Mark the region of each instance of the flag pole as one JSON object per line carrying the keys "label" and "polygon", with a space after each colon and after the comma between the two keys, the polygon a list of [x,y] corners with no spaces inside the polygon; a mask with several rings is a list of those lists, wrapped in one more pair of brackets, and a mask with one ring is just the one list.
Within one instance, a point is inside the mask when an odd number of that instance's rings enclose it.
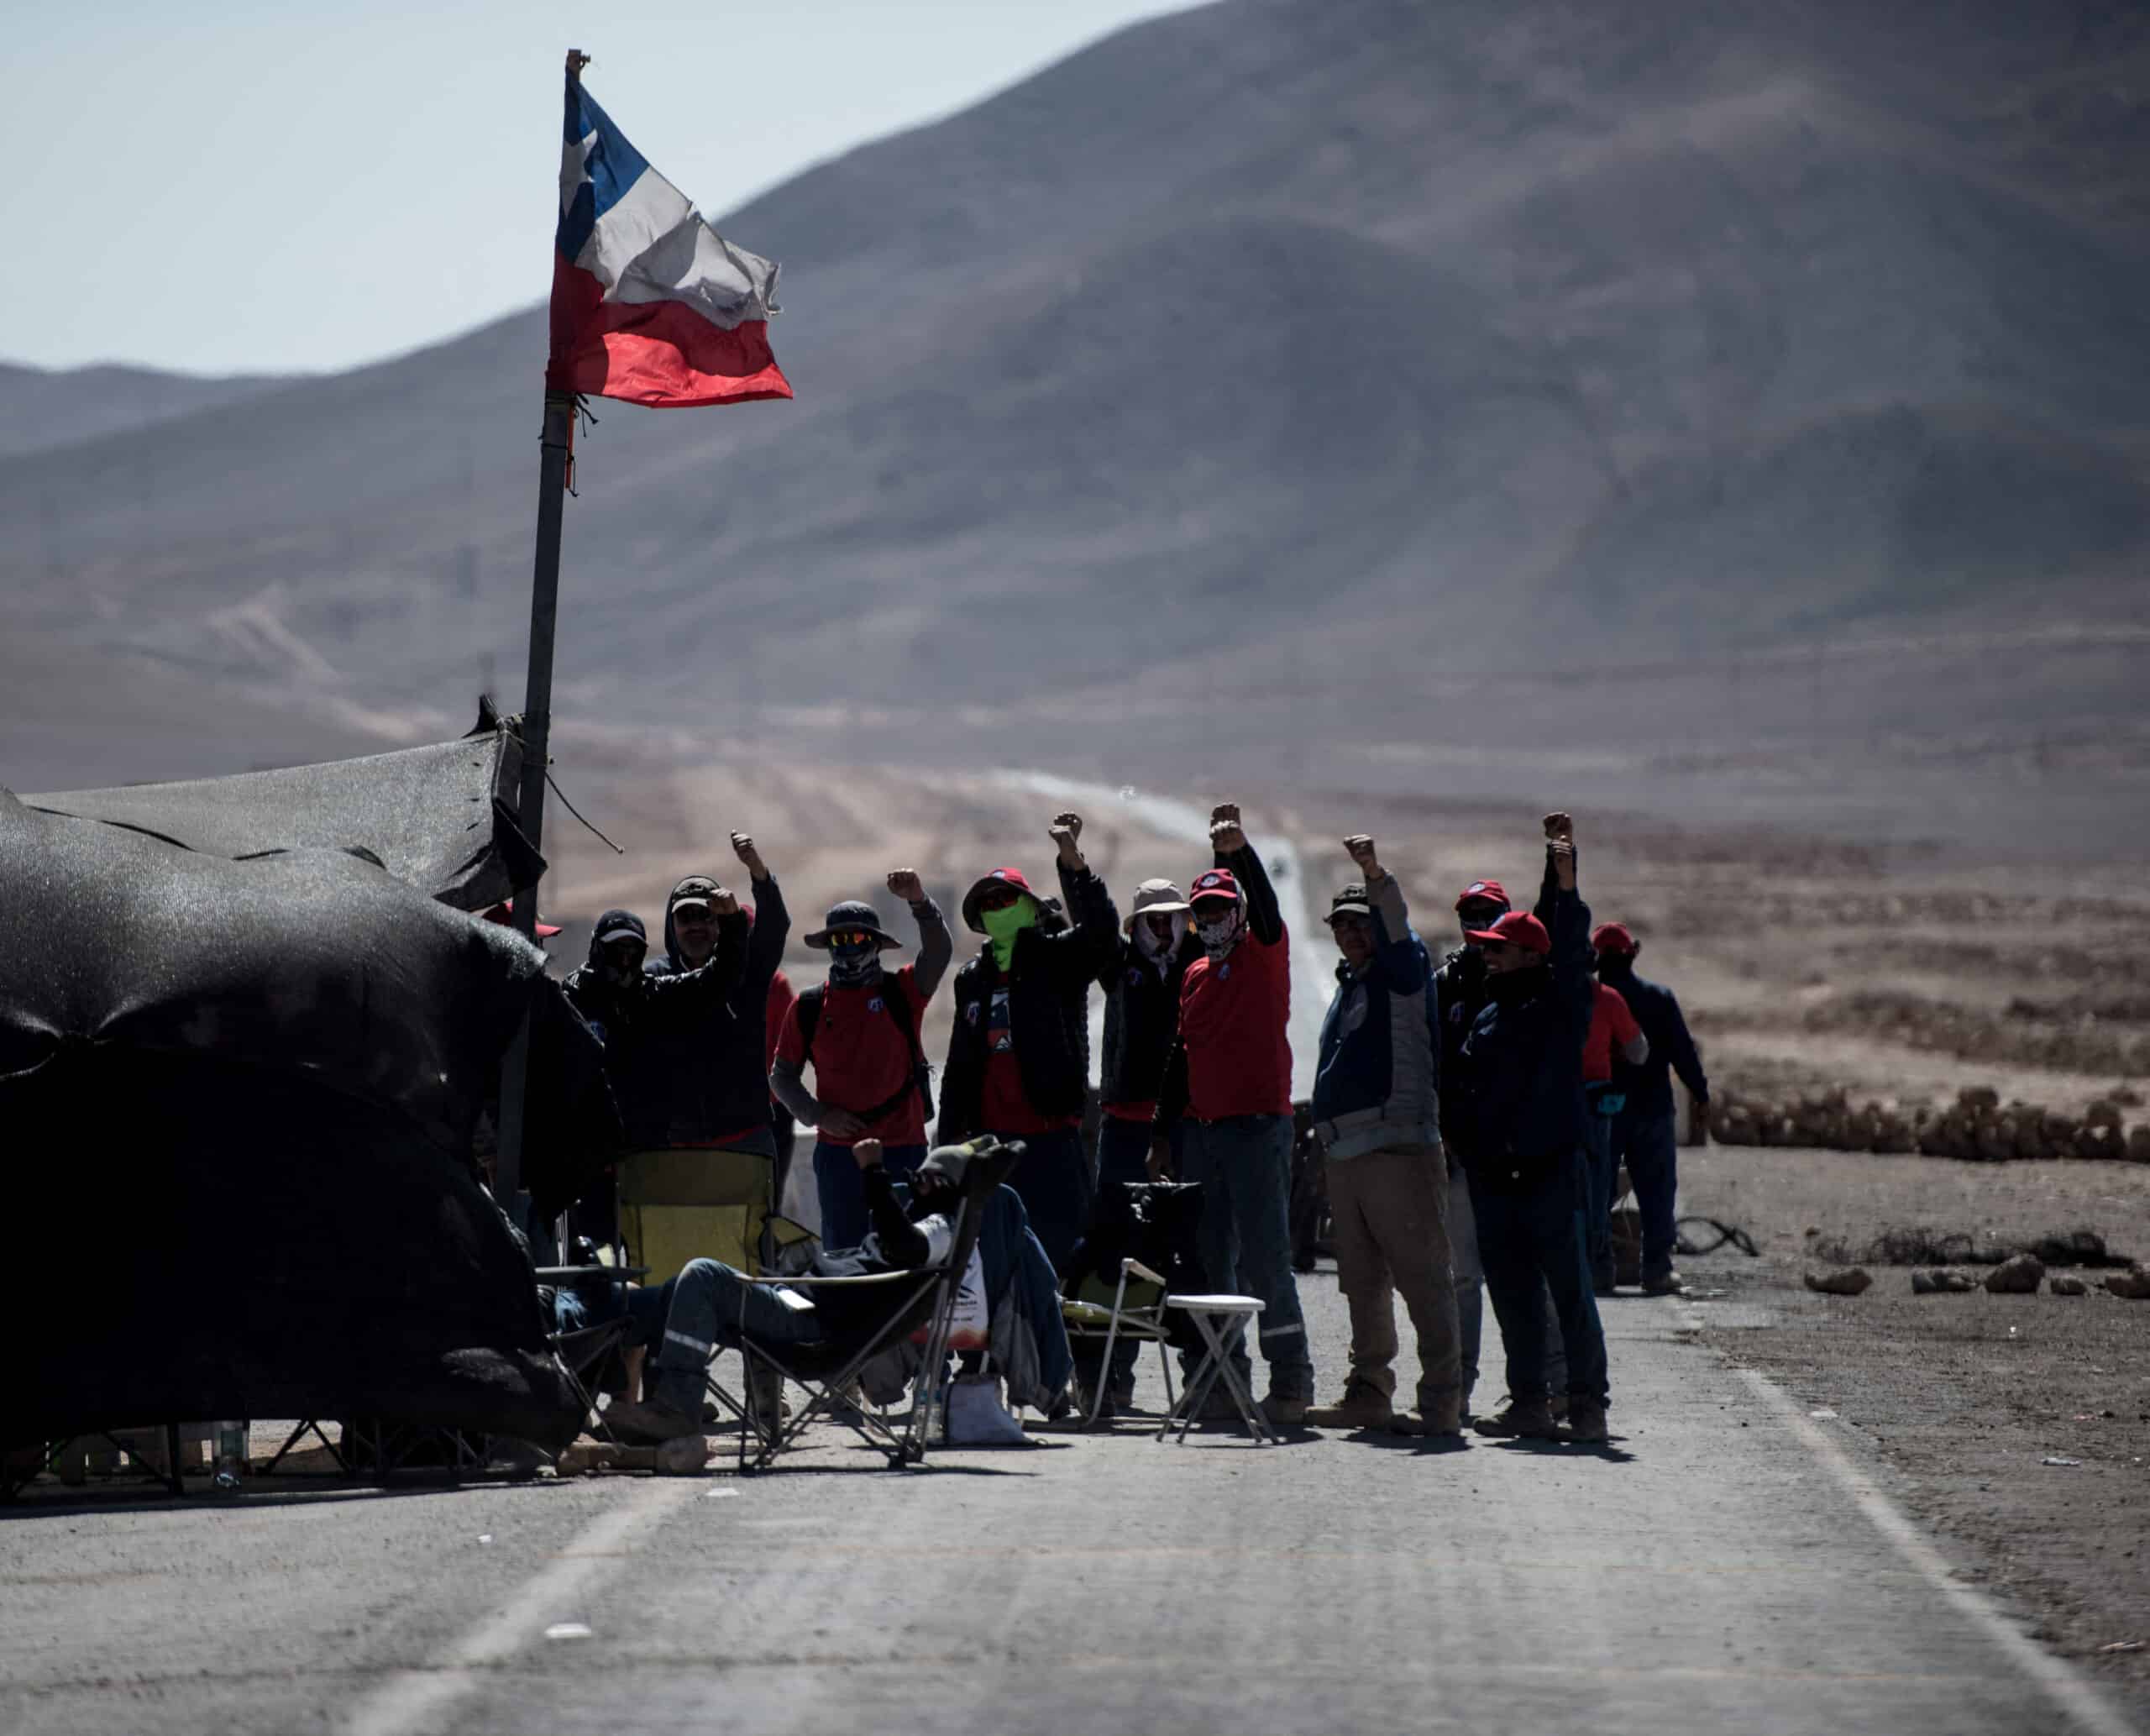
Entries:
{"label": "flag pole", "polygon": [[[521,750],[517,826],[535,851],[542,850],[564,508],[576,406],[574,395],[546,392],[541,436],[540,482]],[[507,1053],[503,1069],[496,1178],[496,1195],[515,1219],[521,1219],[517,1196],[521,1187],[531,1029],[526,1015]],[[517,889],[511,917],[514,929],[535,944],[539,884],[535,878],[528,886]],[[566,76],[576,82],[589,57],[572,48],[566,55]]]}

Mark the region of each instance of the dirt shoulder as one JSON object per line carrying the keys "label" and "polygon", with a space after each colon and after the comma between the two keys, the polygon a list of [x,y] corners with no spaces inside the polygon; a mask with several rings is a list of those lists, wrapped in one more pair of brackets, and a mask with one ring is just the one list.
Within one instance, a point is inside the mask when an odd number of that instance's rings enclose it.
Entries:
{"label": "dirt shoulder", "polygon": [[1681,1261],[1707,1340],[1733,1361],[1767,1372],[1883,1466],[1897,1495],[1943,1539],[1959,1565],[2016,1608],[2055,1650],[2081,1661],[2150,1728],[2150,1649],[2108,1654],[2104,1646],[2150,1639],[2150,1304],[2105,1294],[2090,1271],[2090,1295],[1912,1295],[1910,1268],[1868,1264],[1874,1286],[1858,1298],[1813,1294],[1801,1286],[1810,1243],[1835,1239],[1859,1246],[1885,1229],[1918,1226],[2003,1242],[2088,1228],[2116,1251],[2150,1259],[2150,1167],[2109,1162],[1988,1165],[1799,1149],[1715,1147],[1681,1152],[1681,1209],[1745,1227],[1761,1250],[1753,1260],[1731,1250]]}

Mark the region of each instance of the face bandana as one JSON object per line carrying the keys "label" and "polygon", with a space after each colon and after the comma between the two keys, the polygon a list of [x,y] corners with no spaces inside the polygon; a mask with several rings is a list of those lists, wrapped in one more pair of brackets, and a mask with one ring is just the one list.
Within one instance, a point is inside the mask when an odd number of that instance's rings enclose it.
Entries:
{"label": "face bandana", "polygon": [[1219,960],[1229,954],[1240,938],[1244,925],[1243,915],[1237,905],[1233,903],[1221,915],[1211,917],[1205,912],[1197,911],[1195,931],[1207,956],[1213,960]]}
{"label": "face bandana", "polygon": [[1188,920],[1186,912],[1172,912],[1167,920],[1170,925],[1168,935],[1162,936],[1156,932],[1151,917],[1139,917],[1135,925],[1135,937],[1139,950],[1145,959],[1154,963],[1168,958],[1177,951],[1187,931]]}
{"label": "face bandana", "polygon": [[831,949],[830,982],[838,987],[865,987],[878,980],[881,973],[878,942],[869,941],[862,946]]}
{"label": "face bandana", "polygon": [[1033,899],[1023,897],[1009,906],[978,912],[993,948],[999,969],[1004,973],[1009,969],[1017,935],[1037,925],[1037,905]]}

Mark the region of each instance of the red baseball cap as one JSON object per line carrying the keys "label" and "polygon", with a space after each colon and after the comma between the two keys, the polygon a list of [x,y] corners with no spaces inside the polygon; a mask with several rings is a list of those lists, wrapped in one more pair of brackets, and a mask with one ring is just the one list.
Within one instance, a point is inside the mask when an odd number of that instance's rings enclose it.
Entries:
{"label": "red baseball cap", "polygon": [[1498,902],[1504,909],[1511,906],[1512,902],[1501,883],[1495,879],[1483,879],[1472,882],[1458,898],[1455,907],[1459,912],[1467,905],[1481,902]]}
{"label": "red baseball cap", "polygon": [[1633,933],[1624,924],[1614,922],[1600,925],[1592,933],[1591,938],[1593,947],[1601,953],[1632,957],[1639,951],[1639,943]]}
{"label": "red baseball cap", "polygon": [[1468,931],[1467,938],[1480,942],[1502,942],[1518,946],[1542,955],[1550,954],[1551,947],[1549,933],[1537,917],[1527,912],[1511,911],[1499,918],[1489,930]]}
{"label": "red baseball cap", "polygon": [[967,927],[976,932],[984,932],[978,912],[978,901],[987,890],[997,884],[1008,886],[1036,899],[1036,895],[1026,878],[1020,870],[1012,867],[1001,867],[992,869],[978,878],[965,894],[962,905],[962,913]]}
{"label": "red baseball cap", "polygon": [[1240,891],[1235,875],[1227,869],[1212,869],[1198,876],[1192,882],[1188,900],[1191,905],[1206,899],[1226,899],[1236,903],[1240,899]]}

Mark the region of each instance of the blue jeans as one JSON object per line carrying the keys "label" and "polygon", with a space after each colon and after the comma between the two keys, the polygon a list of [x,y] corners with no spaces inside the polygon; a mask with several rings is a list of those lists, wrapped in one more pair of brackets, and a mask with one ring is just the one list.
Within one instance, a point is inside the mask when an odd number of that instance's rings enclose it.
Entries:
{"label": "blue jeans", "polygon": [[1612,1120],[1612,1149],[1614,1162],[1626,1162],[1637,1198],[1641,1219],[1644,1278],[1660,1277],[1672,1270],[1676,1240],[1677,1145],[1675,1111],[1669,1108],[1660,1112],[1636,1114],[1624,1111]]}
{"label": "blue jeans", "polygon": [[[1462,1401],[1467,1409],[1479,1375],[1482,1336],[1485,1277],[1478,1254],[1476,1229],[1466,1168],[1455,1162],[1450,1171],[1449,1228],[1457,1306]],[[1550,1294],[1540,1280],[1539,1292],[1546,1333],[1544,1376],[1549,1390],[1560,1393],[1566,1391],[1566,1361],[1558,1320]]]}
{"label": "blue jeans", "polygon": [[[816,1141],[812,1159],[821,1218],[821,1240],[826,1249],[852,1249],[863,1244],[871,1229],[862,1177],[851,1147]],[[888,1146],[883,1159],[893,1178],[915,1172],[924,1161],[927,1148],[922,1144]]]}
{"label": "blue jeans", "polygon": [[1614,1269],[1610,1233],[1610,1214],[1616,1169],[1612,1151],[1612,1118],[1597,1113],[1593,1106],[1586,1115],[1582,1156],[1586,1190],[1584,1202],[1585,1252],[1591,1274],[1599,1286],[1610,1286]]}
{"label": "blue jeans", "polygon": [[690,1417],[700,1416],[707,1364],[717,1345],[737,1349],[744,1335],[772,1345],[811,1342],[821,1335],[814,1309],[793,1309],[763,1286],[747,1282],[732,1267],[703,1257],[694,1261],[657,1290],[631,1293],[628,1307],[635,1323],[634,1340],[654,1345],[650,1362],[649,1394],[654,1403]]}
{"label": "blue jeans", "polygon": [[1488,1184],[1482,1168],[1471,1173],[1471,1195],[1485,1281],[1506,1346],[1508,1388],[1512,1400],[1526,1400],[1548,1393],[1549,1333],[1544,1297],[1549,1290],[1566,1359],[1566,1390],[1571,1402],[1604,1404],[1609,1393],[1605,1345],[1584,1251],[1578,1155],[1550,1162],[1544,1175],[1533,1183]]}
{"label": "blue jeans", "polygon": [[[1292,1119],[1282,1114],[1236,1117],[1209,1123],[1187,1120],[1180,1172],[1183,1179],[1204,1188],[1200,1245],[1209,1281],[1219,1293],[1250,1294],[1265,1304],[1257,1323],[1259,1344],[1269,1371],[1270,1390],[1281,1398],[1311,1400],[1314,1391],[1313,1370],[1292,1261],[1289,1213]],[[1243,1375],[1250,1367],[1243,1350],[1235,1357]]]}
{"label": "blue jeans", "polygon": [[1083,1148],[1079,1128],[1069,1127],[1038,1134],[1017,1135],[987,1130],[994,1137],[1021,1141],[1026,1148],[1008,1182],[1020,1197],[1030,1226],[1057,1272],[1087,1230],[1095,1197],[1089,1155]]}

